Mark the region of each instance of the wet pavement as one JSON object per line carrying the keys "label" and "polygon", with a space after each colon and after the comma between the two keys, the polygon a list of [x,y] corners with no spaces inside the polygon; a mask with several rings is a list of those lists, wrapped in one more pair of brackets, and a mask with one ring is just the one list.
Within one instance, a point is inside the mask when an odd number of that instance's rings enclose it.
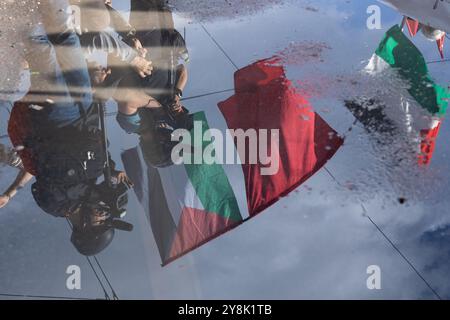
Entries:
{"label": "wet pavement", "polygon": [[[368,30],[366,8],[374,1],[233,1],[177,1],[172,2],[175,27],[185,38],[190,55],[188,84],[183,91],[184,106],[192,112],[204,112],[212,120],[218,105],[234,94],[234,72],[260,60],[277,56],[286,70],[287,77],[320,117],[346,140],[324,166],[294,190],[254,218],[163,267],[154,232],[149,223],[145,206],[140,205],[139,193],[130,192],[126,220],[134,225],[134,232],[117,232],[111,246],[95,257],[87,258],[79,254],[70,242],[70,227],[64,218],[58,219],[44,213],[34,202],[29,184],[4,208],[0,209],[0,295],[85,298],[102,298],[115,292],[120,299],[361,299],[424,299],[449,298],[450,292],[447,277],[450,266],[448,200],[450,166],[448,160],[450,149],[446,143],[450,130],[446,121],[442,121],[431,164],[419,166],[416,160],[405,160],[409,154],[388,139],[370,133],[345,106],[345,101],[361,97],[372,97],[390,90],[388,79],[371,79],[362,72],[387,31],[403,21],[401,13],[380,3],[382,29]],[[1,89],[10,100],[10,91],[17,87],[17,54],[12,54],[11,25],[21,26],[23,22],[16,17],[27,9],[7,1],[2,1],[1,44],[2,74],[8,74],[1,82]],[[116,104],[110,100],[107,105],[107,130],[110,142],[109,151],[120,169],[124,168],[122,153],[139,145],[138,136],[125,133],[115,119]],[[419,34],[412,39],[428,64],[430,74],[436,83],[446,88],[449,81],[448,62],[441,61],[436,45]],[[81,269],[81,290],[68,290],[66,268],[77,264]],[[381,290],[368,290],[368,266],[379,266],[381,273]],[[0,190],[5,190],[17,174],[15,170],[3,165],[0,169]],[[7,135],[8,110],[0,108],[0,143],[10,145]],[[113,6],[128,16],[130,8],[127,0],[113,0]],[[239,193],[233,184],[239,204],[245,201],[245,190]]]}

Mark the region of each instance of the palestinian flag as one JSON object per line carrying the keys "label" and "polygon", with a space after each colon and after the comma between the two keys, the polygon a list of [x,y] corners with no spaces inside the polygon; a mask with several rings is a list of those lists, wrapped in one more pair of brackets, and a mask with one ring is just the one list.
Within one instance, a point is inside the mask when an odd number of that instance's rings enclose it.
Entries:
{"label": "palestinian flag", "polygon": [[[154,168],[146,163],[139,147],[124,152],[122,156],[127,173],[135,184],[135,192],[149,220],[164,265],[172,261],[233,228],[261,212],[298,187],[321,168],[335,153],[344,142],[333,129],[312,109],[307,100],[296,92],[291,82],[286,79],[283,67],[274,60],[263,60],[237,71],[235,75],[235,95],[220,103],[218,108],[208,108],[194,115],[195,122],[201,125],[201,133],[205,134],[209,128],[217,129],[231,141],[232,148],[238,155],[236,164],[204,163],[175,165],[165,168]],[[258,136],[258,143],[266,144],[270,154],[275,155],[278,163],[277,170],[270,175],[261,174],[269,164],[260,162],[250,164],[248,151],[252,149],[247,140],[243,149],[238,151],[237,141],[232,138],[228,129],[252,129],[279,130],[278,150],[273,150],[272,136],[268,135],[262,142]],[[190,143],[190,150],[213,150],[218,158],[224,147],[217,138],[211,142],[198,141],[194,137]],[[195,126],[191,133],[195,133]],[[243,150],[247,151],[244,157]]]}
{"label": "palestinian flag", "polygon": [[412,138],[418,141],[419,162],[423,164],[429,163],[434,149],[434,141],[437,137],[441,121],[447,110],[450,93],[448,88],[438,85],[430,75],[425,59],[419,50],[402,31],[397,24],[389,30],[386,34],[366,68],[367,72],[384,80],[385,88],[381,89],[382,95],[378,97],[386,106],[384,112],[388,119],[394,123],[401,131],[410,134]]}

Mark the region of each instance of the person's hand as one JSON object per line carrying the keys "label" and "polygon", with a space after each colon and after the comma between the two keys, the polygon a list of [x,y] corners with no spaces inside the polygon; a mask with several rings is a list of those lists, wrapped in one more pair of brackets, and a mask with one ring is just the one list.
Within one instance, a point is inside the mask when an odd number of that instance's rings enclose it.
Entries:
{"label": "person's hand", "polygon": [[0,208],[2,208],[6,206],[9,202],[10,201],[10,197],[6,195],[1,195],[0,198]]}
{"label": "person's hand", "polygon": [[177,115],[178,114],[183,112],[184,110],[183,111],[183,106],[180,104],[173,104],[171,108],[171,112]]}
{"label": "person's hand", "polygon": [[140,40],[136,38],[133,38],[132,40],[134,49],[137,51],[142,58],[146,58],[147,54],[148,54],[148,50],[145,48],[143,46]]}
{"label": "person's hand", "polygon": [[105,68],[98,64],[94,64],[89,67],[91,75],[91,80],[94,85],[98,85],[102,84],[111,73],[111,69],[109,68]]}
{"label": "person's hand", "polygon": [[126,173],[122,171],[118,171],[114,173],[112,177],[114,181],[112,181],[116,184],[120,184],[123,183],[129,188],[133,187],[134,184],[132,182],[126,174]]}
{"label": "person's hand", "polygon": [[147,60],[144,58],[140,56],[136,56],[131,63],[131,65],[142,78],[144,78],[147,76],[151,75],[153,70],[152,62]]}
{"label": "person's hand", "polygon": [[95,210],[91,213],[90,218],[90,226],[92,227],[101,226],[107,221],[110,216],[111,215],[107,212],[99,210]]}
{"label": "person's hand", "polygon": [[181,98],[180,96],[176,94],[174,97],[174,104],[179,105],[181,105]]}
{"label": "person's hand", "polygon": [[181,98],[179,95],[175,95],[172,103],[170,106],[170,112],[175,115],[176,115],[183,112],[183,106],[181,103]]}

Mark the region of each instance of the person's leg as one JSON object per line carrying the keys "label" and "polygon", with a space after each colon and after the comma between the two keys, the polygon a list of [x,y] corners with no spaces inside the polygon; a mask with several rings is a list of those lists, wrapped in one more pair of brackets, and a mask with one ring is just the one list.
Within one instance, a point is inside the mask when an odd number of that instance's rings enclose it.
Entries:
{"label": "person's leg", "polygon": [[130,23],[138,32],[137,37],[141,36],[148,32],[152,31],[156,29],[160,29],[160,22],[158,16],[162,5],[164,1],[160,0],[132,0],[131,3]]}
{"label": "person's leg", "polygon": [[135,0],[131,2],[130,24],[137,30],[136,35],[140,40],[145,48],[149,50],[151,56],[154,60],[161,59],[163,54],[161,49],[162,43],[163,30],[171,27],[173,29],[173,23],[170,27],[170,22],[167,22],[165,4],[163,0]]}
{"label": "person's leg", "polygon": [[29,38],[26,58],[30,65],[32,76],[30,93],[23,100],[48,107],[48,119],[58,126],[64,126],[80,118],[80,109],[86,110],[92,105],[92,96],[91,85],[85,59],[77,36],[74,31],[68,28],[69,14],[68,16],[69,5],[66,0],[50,0],[41,2],[39,10],[44,29],[38,30]]}
{"label": "person's leg", "polygon": [[[42,8],[44,12],[43,17],[47,34],[52,31],[52,35],[49,39],[54,47],[57,60],[72,98],[86,111],[92,105],[92,90],[86,61],[78,37],[73,29],[68,29],[69,13],[69,4],[67,0],[48,0],[46,6]],[[94,0],[99,4],[104,5],[102,0]],[[104,23],[109,23],[109,19],[108,21]]]}

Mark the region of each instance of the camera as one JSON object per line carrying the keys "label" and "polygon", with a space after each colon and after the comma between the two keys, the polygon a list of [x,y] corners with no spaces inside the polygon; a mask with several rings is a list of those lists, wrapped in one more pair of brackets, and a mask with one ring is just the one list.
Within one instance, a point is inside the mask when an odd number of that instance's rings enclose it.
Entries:
{"label": "camera", "polygon": [[109,208],[109,212],[113,218],[124,218],[126,214],[126,207],[128,203],[128,186],[124,183],[115,184],[111,185],[105,181],[98,185],[98,190],[100,200]]}

